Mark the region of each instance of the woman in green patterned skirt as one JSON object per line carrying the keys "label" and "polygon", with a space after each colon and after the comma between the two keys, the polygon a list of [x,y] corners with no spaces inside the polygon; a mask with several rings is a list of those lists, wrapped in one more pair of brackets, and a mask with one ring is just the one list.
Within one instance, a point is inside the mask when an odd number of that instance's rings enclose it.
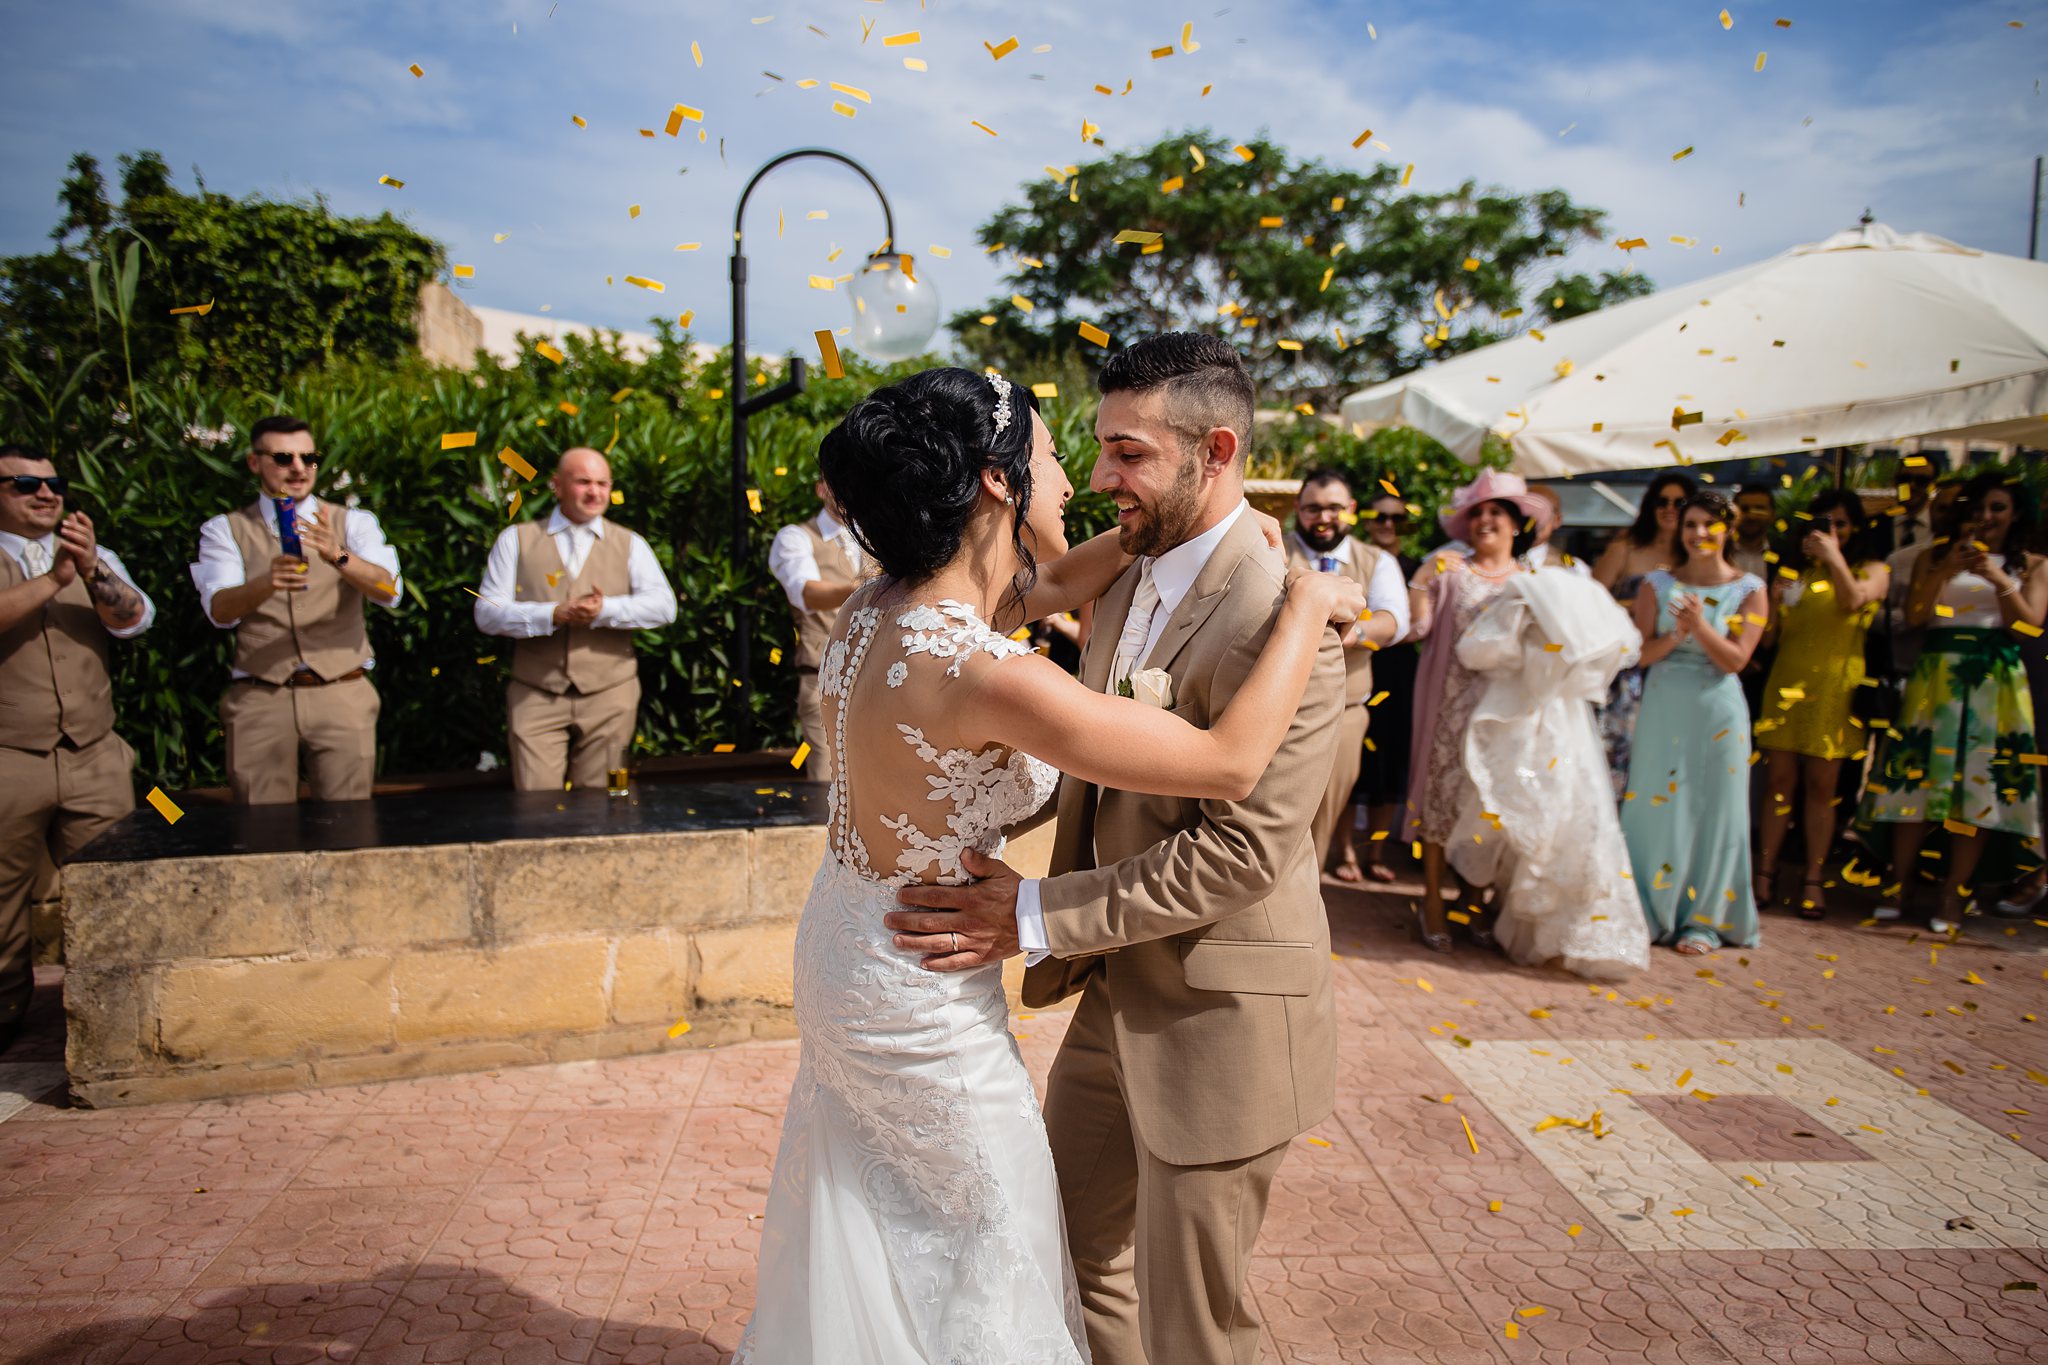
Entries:
{"label": "woman in green patterned skirt", "polygon": [[1929,829],[1939,824],[1952,835],[1945,885],[1929,924],[1939,933],[1959,925],[1974,873],[1992,836],[2013,835],[2038,852],[2041,834],[2038,788],[2043,774],[2035,736],[2035,718],[2020,655],[2019,636],[2038,634],[2048,616],[2048,559],[2024,552],[2034,511],[2022,485],[1995,469],[1969,480],[1957,505],[1957,534],[1918,559],[1906,602],[1907,621],[1927,629],[1923,651],[1909,681],[1882,768],[1870,779],[1864,818],[1894,825],[1892,871],[1898,902],[1876,912],[1881,920],[1905,915]]}

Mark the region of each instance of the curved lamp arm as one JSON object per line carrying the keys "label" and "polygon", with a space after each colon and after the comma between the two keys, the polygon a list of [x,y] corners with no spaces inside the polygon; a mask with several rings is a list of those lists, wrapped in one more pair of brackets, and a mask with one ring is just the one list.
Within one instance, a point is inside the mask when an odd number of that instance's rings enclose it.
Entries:
{"label": "curved lamp arm", "polygon": [[883,250],[893,249],[894,235],[892,209],[878,182],[864,166],[842,153],[825,148],[803,148],[780,154],[760,167],[751,178],[742,192],[735,213],[733,236],[736,253],[743,238],[742,219],[747,202],[758,183],[770,172],[784,163],[804,158],[820,158],[835,161],[848,167],[861,176],[875,192],[884,214],[887,246]]}

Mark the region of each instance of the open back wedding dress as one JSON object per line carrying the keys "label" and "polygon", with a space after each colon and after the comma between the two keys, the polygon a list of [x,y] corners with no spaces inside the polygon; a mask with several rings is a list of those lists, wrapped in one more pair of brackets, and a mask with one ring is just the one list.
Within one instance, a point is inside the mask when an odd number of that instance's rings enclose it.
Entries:
{"label": "open back wedding dress", "polygon": [[913,883],[963,884],[962,851],[998,852],[1004,828],[1045,804],[1058,779],[1050,767],[1015,750],[951,747],[959,700],[991,669],[1028,649],[990,629],[970,607],[954,601],[914,602],[883,581],[851,597],[819,671],[834,762],[828,847],[805,904],[795,944],[795,1010],[802,1045],[765,1216],[755,1310],[734,1365],[1079,1365],[1089,1359],[1055,1178],[1038,1102],[1009,1027],[1000,966],[937,974],[894,945],[882,917],[896,907],[896,888]]}

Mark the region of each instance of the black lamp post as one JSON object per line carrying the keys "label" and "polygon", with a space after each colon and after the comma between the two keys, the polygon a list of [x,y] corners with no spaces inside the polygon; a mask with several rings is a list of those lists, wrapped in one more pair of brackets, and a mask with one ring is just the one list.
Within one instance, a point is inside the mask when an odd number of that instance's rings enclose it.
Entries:
{"label": "black lamp post", "polygon": [[[748,475],[747,418],[804,392],[807,368],[802,357],[791,355],[786,380],[758,394],[749,395],[745,313],[746,263],[743,251],[743,213],[756,186],[772,170],[791,161],[815,157],[837,162],[855,171],[874,191],[883,211],[886,237],[880,249],[867,259],[866,273],[890,272],[895,276],[882,291],[854,288],[857,338],[868,352],[888,359],[915,354],[929,337],[937,317],[937,297],[928,285],[917,287],[910,256],[896,251],[892,210],[877,181],[865,167],[842,153],[823,148],[804,148],[777,155],[757,170],[742,192],[735,213],[730,274],[732,290],[731,451],[731,551],[736,572],[748,555]],[[746,752],[752,745],[751,599],[743,592],[735,614],[733,646],[738,712],[734,738],[737,751]],[[880,303],[880,299],[911,298],[911,302]],[[869,293],[878,297],[876,306],[867,303]],[[898,281],[908,280],[909,292]]]}

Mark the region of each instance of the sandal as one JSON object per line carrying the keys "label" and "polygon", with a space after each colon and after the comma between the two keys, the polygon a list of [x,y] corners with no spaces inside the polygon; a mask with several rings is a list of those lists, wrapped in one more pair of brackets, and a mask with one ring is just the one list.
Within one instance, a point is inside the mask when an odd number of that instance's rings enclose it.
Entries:
{"label": "sandal", "polygon": [[1803,883],[1802,894],[1798,914],[1801,919],[1809,921],[1819,921],[1824,919],[1826,914],[1825,891],[1823,880],[1816,878],[1809,878]]}
{"label": "sandal", "polygon": [[1365,878],[1357,860],[1353,857],[1345,860],[1330,870],[1332,877],[1341,882],[1355,885],[1362,884]]}
{"label": "sandal", "polygon": [[1448,931],[1432,932],[1425,929],[1420,904],[1411,904],[1412,927],[1420,943],[1428,950],[1446,955],[1453,950],[1452,936]]}
{"label": "sandal", "polygon": [[1674,952],[1683,956],[1702,956],[1714,951],[1719,942],[1710,935],[1688,933],[1680,937],[1673,945]]}
{"label": "sandal", "polygon": [[1374,860],[1364,864],[1364,875],[1371,880],[1383,884],[1390,884],[1398,878],[1396,872],[1382,861]]}
{"label": "sandal", "polygon": [[1775,889],[1775,869],[1768,871],[1758,871],[1753,873],[1752,882],[1753,897],[1756,908],[1760,911],[1772,903]]}

